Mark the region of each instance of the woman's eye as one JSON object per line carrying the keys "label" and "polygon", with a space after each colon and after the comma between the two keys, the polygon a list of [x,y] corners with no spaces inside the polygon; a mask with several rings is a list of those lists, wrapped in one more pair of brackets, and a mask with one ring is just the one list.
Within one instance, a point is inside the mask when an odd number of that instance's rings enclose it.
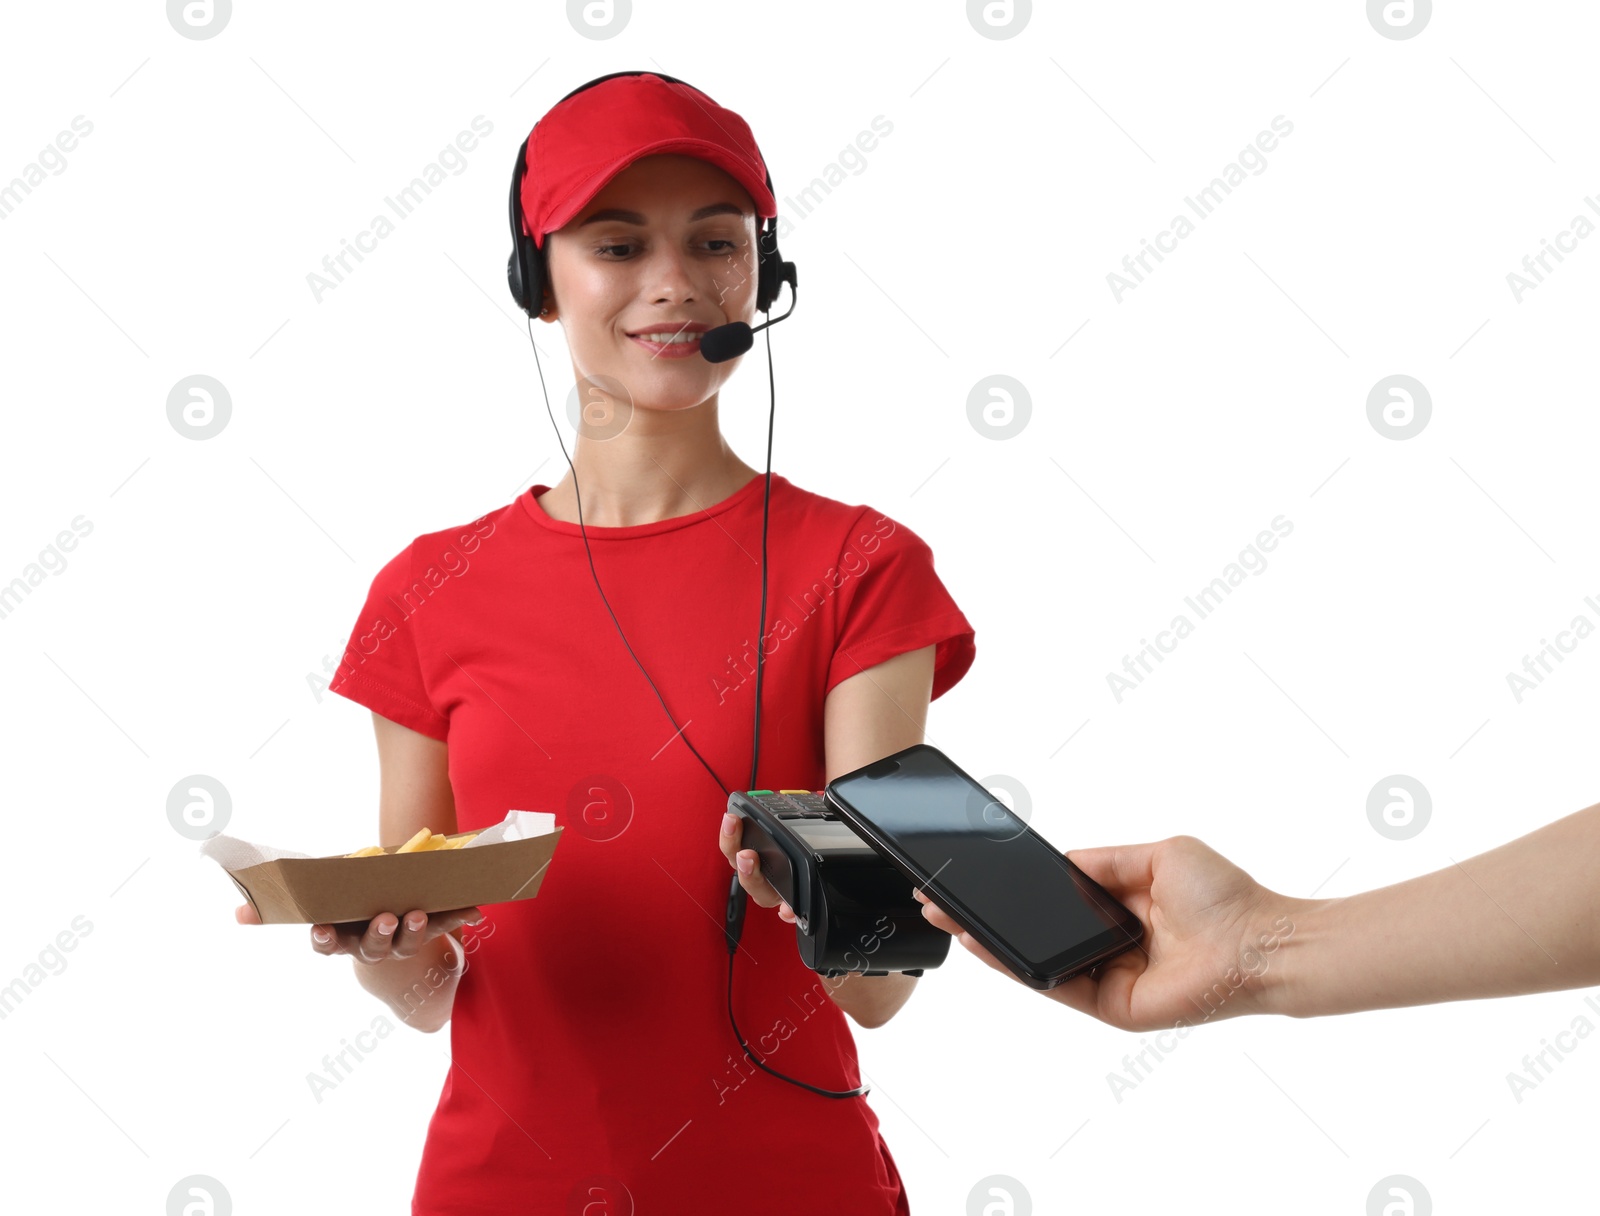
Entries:
{"label": "woman's eye", "polygon": [[[631,242],[620,243],[604,244],[596,247],[596,253],[604,260],[624,260],[636,246]],[[708,252],[723,254],[731,253],[739,247],[736,241],[720,238],[711,238],[704,242]]]}

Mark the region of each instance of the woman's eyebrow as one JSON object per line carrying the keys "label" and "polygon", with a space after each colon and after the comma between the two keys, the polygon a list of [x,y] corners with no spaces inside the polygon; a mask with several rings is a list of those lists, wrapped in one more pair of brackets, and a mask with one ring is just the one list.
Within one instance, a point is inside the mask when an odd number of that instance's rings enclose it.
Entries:
{"label": "woman's eyebrow", "polygon": [[[622,209],[610,208],[595,212],[580,223],[579,227],[602,221],[614,221],[643,226],[649,221],[643,214]],[[728,202],[721,202],[701,207],[689,216],[689,221],[693,222],[719,214],[730,214],[741,217],[748,214],[743,208]]]}

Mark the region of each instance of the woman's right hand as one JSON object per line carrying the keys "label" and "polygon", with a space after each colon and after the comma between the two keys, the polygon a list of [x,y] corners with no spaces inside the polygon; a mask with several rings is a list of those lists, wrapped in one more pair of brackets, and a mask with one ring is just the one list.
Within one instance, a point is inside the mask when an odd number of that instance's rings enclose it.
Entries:
{"label": "woman's right hand", "polygon": [[[484,919],[479,907],[473,906],[431,913],[415,909],[402,917],[388,912],[380,913],[367,922],[348,922],[311,925],[312,948],[323,955],[349,954],[360,962],[375,964],[386,960],[414,957],[427,942],[464,924],[478,924]],[[242,924],[261,924],[259,916],[251,904],[236,907],[236,920]]]}

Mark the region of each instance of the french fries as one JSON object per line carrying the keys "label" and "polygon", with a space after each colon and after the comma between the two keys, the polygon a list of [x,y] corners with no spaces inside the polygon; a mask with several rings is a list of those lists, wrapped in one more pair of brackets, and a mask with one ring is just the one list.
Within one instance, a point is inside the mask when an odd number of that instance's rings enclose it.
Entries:
{"label": "french fries", "polygon": [[[478,833],[474,832],[452,838],[432,832],[425,826],[406,842],[394,850],[395,853],[404,853],[453,849],[459,849],[474,839]],[[344,855],[347,858],[385,855],[386,851],[381,846],[369,846]]]}

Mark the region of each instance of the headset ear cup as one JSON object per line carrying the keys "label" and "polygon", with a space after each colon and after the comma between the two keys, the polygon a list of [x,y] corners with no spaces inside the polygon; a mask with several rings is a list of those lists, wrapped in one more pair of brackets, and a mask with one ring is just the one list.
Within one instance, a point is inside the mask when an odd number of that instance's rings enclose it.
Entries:
{"label": "headset ear cup", "polygon": [[532,239],[519,234],[514,240],[514,248],[507,265],[508,286],[515,302],[529,315],[537,316],[544,305],[544,298],[547,286],[544,269],[544,253],[533,245]]}
{"label": "headset ear cup", "polygon": [[768,222],[758,237],[758,286],[756,304],[757,310],[764,313],[768,311],[776,300],[781,289],[781,280],[779,276],[781,260],[776,241],[776,223],[775,218]]}
{"label": "headset ear cup", "polygon": [[513,299],[524,311],[528,311],[527,298],[521,274],[520,261],[518,251],[514,249],[512,253],[508,258],[507,269],[508,286]]}
{"label": "headset ear cup", "polygon": [[507,265],[508,288],[515,302],[530,316],[535,316],[543,305],[543,279],[538,250],[534,247],[532,239],[523,232],[523,221],[520,197],[521,186],[526,170],[526,158],[530,134],[519,150],[511,181],[508,210],[513,247]]}
{"label": "headset ear cup", "polygon": [[524,244],[528,264],[526,281],[529,285],[527,312],[537,316],[545,306],[545,297],[548,287],[545,265],[546,261],[545,253],[533,245],[532,238],[527,238]]}

